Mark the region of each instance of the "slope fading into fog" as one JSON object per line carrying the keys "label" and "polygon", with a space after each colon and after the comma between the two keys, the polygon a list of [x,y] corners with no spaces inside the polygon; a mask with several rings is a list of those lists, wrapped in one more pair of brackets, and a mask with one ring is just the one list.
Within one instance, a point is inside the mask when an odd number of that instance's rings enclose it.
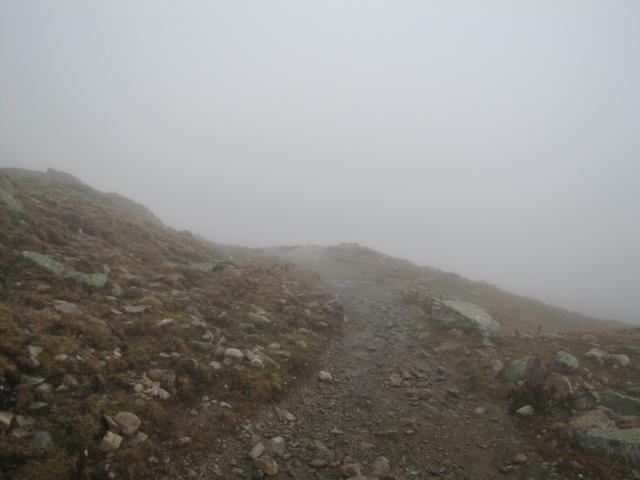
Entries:
{"label": "slope fading into fog", "polygon": [[472,281],[454,273],[446,272],[426,266],[418,266],[406,260],[389,256],[358,244],[344,244],[332,247],[306,246],[272,248],[266,250],[305,268],[318,272],[325,277],[353,281],[360,277],[373,279],[393,291],[399,296],[410,291],[415,291],[419,296],[428,295],[433,298],[454,298],[481,306],[489,312],[502,326],[502,334],[509,336],[516,332],[537,334],[539,326],[546,333],[567,330],[609,329],[624,327],[623,323],[600,320],[525,297],[513,294],[488,283]]}
{"label": "slope fading into fog", "polygon": [[356,241],[394,255],[500,285],[505,288],[605,318],[640,321],[640,229],[640,134],[640,54],[640,2],[563,1],[555,2],[455,2],[371,1],[173,2],[76,2],[9,0],[0,3],[0,163],[42,170],[49,167],[70,172],[104,191],[117,191],[153,209],[165,222],[223,242],[256,246],[290,244],[333,244]]}

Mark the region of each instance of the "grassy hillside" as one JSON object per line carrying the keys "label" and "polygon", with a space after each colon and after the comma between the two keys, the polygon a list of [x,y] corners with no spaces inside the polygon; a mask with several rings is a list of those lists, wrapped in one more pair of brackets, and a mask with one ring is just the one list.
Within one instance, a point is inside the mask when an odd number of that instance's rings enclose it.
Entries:
{"label": "grassy hillside", "polygon": [[244,255],[242,259],[227,256],[191,234],[166,227],[144,207],[118,195],[99,192],[64,173],[4,169],[0,171],[0,457],[0,477],[5,478],[143,478],[152,475],[164,450],[204,448],[218,435],[255,409],[258,405],[281,394],[305,368],[330,337],[339,316],[339,308],[313,278],[288,271],[278,264]]}

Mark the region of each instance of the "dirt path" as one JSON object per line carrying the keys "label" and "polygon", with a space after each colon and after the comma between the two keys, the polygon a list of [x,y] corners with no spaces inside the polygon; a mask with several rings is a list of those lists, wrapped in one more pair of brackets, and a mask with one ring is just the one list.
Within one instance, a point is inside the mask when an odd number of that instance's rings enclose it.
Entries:
{"label": "dirt path", "polygon": [[[388,458],[391,471],[389,478],[404,479],[444,478],[449,479],[529,479],[558,478],[548,474],[522,432],[515,427],[505,405],[492,404],[459,367],[460,353],[439,352],[420,344],[416,337],[418,319],[413,317],[410,308],[398,302],[381,283],[362,275],[345,275],[343,270],[335,274],[329,269],[315,269],[343,302],[347,319],[342,336],[336,338],[319,360],[318,369],[331,372],[334,382],[319,382],[315,373],[302,388],[277,406],[266,407],[257,417],[243,425],[237,436],[216,442],[207,457],[174,460],[176,470],[170,478],[263,478],[248,454],[260,441],[278,462],[277,479],[329,479],[342,478],[338,468],[347,463],[361,463],[363,475],[371,475],[376,459],[382,456]],[[523,465],[515,461],[517,454],[527,456]],[[270,441],[273,437],[282,437],[284,444]]]}

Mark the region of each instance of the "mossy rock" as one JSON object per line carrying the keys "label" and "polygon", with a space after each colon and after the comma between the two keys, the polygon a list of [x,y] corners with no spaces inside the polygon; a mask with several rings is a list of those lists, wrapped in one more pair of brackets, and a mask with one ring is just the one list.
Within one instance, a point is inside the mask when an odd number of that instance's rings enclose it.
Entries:
{"label": "mossy rock", "polygon": [[23,207],[20,201],[12,194],[11,190],[11,186],[7,179],[1,178],[0,181],[0,202],[5,204],[10,210],[17,212],[23,212]]}
{"label": "mossy rock", "polygon": [[51,257],[47,255],[36,252],[30,251],[23,251],[22,254],[25,258],[27,258],[31,260],[40,266],[56,274],[60,274],[64,273],[66,269],[65,266],[55,260]]}

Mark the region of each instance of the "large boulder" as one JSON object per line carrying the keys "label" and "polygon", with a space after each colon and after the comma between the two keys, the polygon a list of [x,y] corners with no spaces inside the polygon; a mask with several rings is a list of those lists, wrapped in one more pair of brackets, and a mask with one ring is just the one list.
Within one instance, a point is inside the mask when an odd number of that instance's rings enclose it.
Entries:
{"label": "large boulder", "polygon": [[0,203],[4,204],[11,210],[15,212],[22,212],[23,208],[22,204],[18,198],[14,194],[10,183],[5,177],[0,177]]}
{"label": "large boulder", "polygon": [[599,348],[593,348],[583,355],[586,357],[591,358],[596,360],[600,365],[607,365],[619,367],[623,368],[630,365],[630,360],[628,356],[623,354],[612,354],[605,351]]}
{"label": "large boulder", "polygon": [[615,391],[609,390],[600,394],[600,398],[601,404],[616,412],[628,415],[640,415],[640,399]]}
{"label": "large boulder", "polygon": [[568,422],[568,427],[574,432],[581,432],[590,429],[615,429],[615,422],[610,418],[605,409],[599,408],[585,412],[575,417]]}
{"label": "large boulder", "polygon": [[462,330],[478,332],[484,336],[494,336],[500,333],[501,325],[495,320],[482,308],[474,304],[457,300],[440,300],[441,308],[435,311],[433,317],[436,320],[448,326],[458,328]]}
{"label": "large boulder", "polygon": [[505,373],[505,379],[509,382],[516,383],[514,382],[523,381],[535,376],[543,376],[546,371],[546,367],[540,358],[536,356],[526,356],[512,361]]}
{"label": "large boulder", "polygon": [[573,355],[567,352],[563,351],[559,351],[556,355],[554,367],[558,372],[567,373],[571,373],[578,369],[579,365],[578,359]]}
{"label": "large boulder", "polygon": [[594,455],[610,455],[623,458],[631,463],[636,465],[640,464],[640,428],[622,430],[614,429],[606,429],[592,428],[587,430],[579,435],[579,441],[580,445],[586,453]]}

